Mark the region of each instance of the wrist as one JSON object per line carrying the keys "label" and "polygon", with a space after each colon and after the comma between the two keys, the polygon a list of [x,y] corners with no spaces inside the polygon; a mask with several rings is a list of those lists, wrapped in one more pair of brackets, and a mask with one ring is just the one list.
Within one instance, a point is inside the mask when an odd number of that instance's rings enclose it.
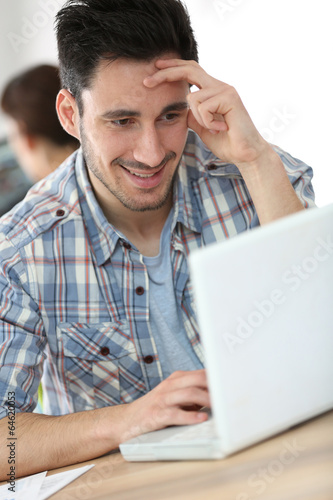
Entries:
{"label": "wrist", "polygon": [[268,147],[263,150],[261,155],[252,162],[237,165],[242,175],[253,202],[261,224],[267,223],[300,210],[304,208],[295,191],[289,179],[283,163],[280,157],[267,142]]}
{"label": "wrist", "polygon": [[97,442],[104,443],[110,450],[118,447],[120,443],[124,441],[128,432],[127,413],[129,404],[121,404],[119,405],[102,408],[92,411],[94,417],[93,422],[92,431],[94,438]]}
{"label": "wrist", "polygon": [[282,175],[285,176],[286,174],[282,161],[271,145],[265,141],[258,154],[254,155],[254,159],[252,161],[237,163],[237,166],[245,181],[255,181],[257,182],[268,176],[278,176]]}

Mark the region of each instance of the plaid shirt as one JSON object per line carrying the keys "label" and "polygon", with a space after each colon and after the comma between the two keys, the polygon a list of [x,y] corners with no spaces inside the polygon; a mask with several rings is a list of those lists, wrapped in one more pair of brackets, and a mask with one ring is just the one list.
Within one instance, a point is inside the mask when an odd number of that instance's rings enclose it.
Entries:
{"label": "plaid shirt", "polygon": [[[43,373],[44,412],[56,415],[130,402],[154,388],[164,378],[149,321],[149,279],[142,255],[109,224],[95,199],[87,174],[81,150],[70,157],[59,169],[30,190],[25,200],[0,220],[0,356],[1,418],[7,413],[4,404],[10,391],[14,391],[18,411],[33,411],[37,402],[38,387]],[[186,257],[193,249],[234,236],[259,224],[257,215],[245,184],[236,166],[221,162],[208,151],[197,136],[190,130],[174,189],[174,213],[171,238],[171,258],[176,299],[191,346],[202,363],[203,359]],[[312,169],[276,148],[283,162],[291,182],[305,207],[313,206]],[[116,278],[115,268],[121,269]]]}

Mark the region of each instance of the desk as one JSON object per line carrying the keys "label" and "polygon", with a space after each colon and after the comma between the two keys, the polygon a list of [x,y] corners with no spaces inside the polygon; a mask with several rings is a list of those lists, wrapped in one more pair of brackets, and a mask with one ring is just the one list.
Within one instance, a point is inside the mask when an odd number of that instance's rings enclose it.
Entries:
{"label": "desk", "polygon": [[[254,499],[273,500],[333,500],[333,410],[311,420],[277,436],[222,460],[214,461],[158,462],[126,462],[118,452],[84,463],[85,464],[95,463],[95,467],[60,491],[52,496],[52,500],[185,500],[250,500]],[[49,472],[51,474],[72,468],[67,467]]]}

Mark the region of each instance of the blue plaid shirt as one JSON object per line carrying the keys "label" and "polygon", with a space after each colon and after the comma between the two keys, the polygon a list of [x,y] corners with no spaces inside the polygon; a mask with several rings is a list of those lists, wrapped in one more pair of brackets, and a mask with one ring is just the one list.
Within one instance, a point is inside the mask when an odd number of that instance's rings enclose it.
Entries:
{"label": "blue plaid shirt", "polygon": [[[0,418],[6,415],[5,402],[9,392],[15,392],[17,411],[33,411],[37,402],[38,387],[43,374],[44,412],[56,415],[130,402],[154,388],[164,378],[149,320],[149,279],[142,255],[109,224],[95,198],[88,178],[81,150],[77,151],[59,169],[30,190],[25,200],[0,220],[0,230]],[[177,303],[191,347],[199,359],[203,359],[186,257],[193,249],[234,236],[260,224],[246,186],[236,166],[221,162],[206,148],[194,133],[190,131],[174,188],[174,213],[171,238],[171,258]],[[311,183],[312,169],[277,148],[291,182],[305,207],[314,206]],[[117,267],[122,273],[114,274]]]}

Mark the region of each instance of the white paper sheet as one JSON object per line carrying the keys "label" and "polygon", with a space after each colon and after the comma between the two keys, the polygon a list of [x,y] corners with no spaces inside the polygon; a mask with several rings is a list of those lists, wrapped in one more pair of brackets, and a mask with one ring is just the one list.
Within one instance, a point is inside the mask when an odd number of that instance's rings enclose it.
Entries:
{"label": "white paper sheet", "polygon": [[45,500],[58,491],[63,488],[68,484],[92,468],[94,465],[93,463],[92,465],[86,466],[71,470],[45,477],[44,479],[39,493],[38,500]]}
{"label": "white paper sheet", "polygon": [[14,492],[8,489],[11,485],[7,484],[0,487],[0,500],[25,500],[28,498],[35,499],[39,499],[39,493],[43,482],[46,475],[47,471],[46,471],[21,479],[15,480]]}
{"label": "white paper sheet", "polygon": [[0,487],[0,500],[25,500],[29,499],[40,500],[45,500],[74,480],[92,468],[95,465],[93,464],[49,476],[46,476],[47,471],[20,479],[15,481],[15,493],[9,490],[9,483]]}

